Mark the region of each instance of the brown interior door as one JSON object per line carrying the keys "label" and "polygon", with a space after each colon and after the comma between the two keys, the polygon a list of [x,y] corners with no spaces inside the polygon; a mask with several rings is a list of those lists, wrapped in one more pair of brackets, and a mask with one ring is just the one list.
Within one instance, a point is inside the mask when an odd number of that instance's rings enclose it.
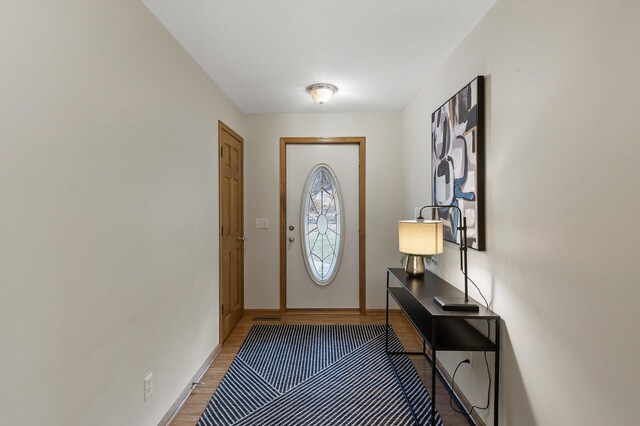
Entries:
{"label": "brown interior door", "polygon": [[224,341],[243,314],[243,254],[244,250],[243,209],[243,139],[220,121],[219,126],[219,150],[220,246],[220,342]]}

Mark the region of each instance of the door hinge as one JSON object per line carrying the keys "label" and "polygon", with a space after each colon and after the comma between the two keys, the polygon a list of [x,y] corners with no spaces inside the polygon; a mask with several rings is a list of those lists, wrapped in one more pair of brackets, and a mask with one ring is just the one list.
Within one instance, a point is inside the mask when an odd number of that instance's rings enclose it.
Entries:
{"label": "door hinge", "polygon": [[221,226],[221,235],[224,236],[224,228],[225,227]]}
{"label": "door hinge", "polygon": [[224,305],[223,303],[221,307],[222,311],[222,315],[224,315]]}
{"label": "door hinge", "polygon": [[224,147],[221,147],[220,150],[220,156],[223,157],[224,155]]}

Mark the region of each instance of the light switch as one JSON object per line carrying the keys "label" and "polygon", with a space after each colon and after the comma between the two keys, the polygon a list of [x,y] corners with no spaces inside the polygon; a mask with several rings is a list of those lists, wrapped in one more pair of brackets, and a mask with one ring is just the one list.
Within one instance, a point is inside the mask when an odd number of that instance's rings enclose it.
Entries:
{"label": "light switch", "polygon": [[151,395],[153,391],[153,377],[151,372],[144,380],[144,400],[146,401]]}
{"label": "light switch", "polygon": [[256,218],[254,227],[257,229],[268,229],[269,227],[269,220],[266,218]]}

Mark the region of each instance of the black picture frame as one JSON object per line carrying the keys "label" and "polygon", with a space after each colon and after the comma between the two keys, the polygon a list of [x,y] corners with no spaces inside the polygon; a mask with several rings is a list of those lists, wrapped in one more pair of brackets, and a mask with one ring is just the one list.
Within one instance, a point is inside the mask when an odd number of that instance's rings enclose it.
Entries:
{"label": "black picture frame", "polygon": [[[481,252],[485,250],[485,196],[484,179],[485,107],[484,76],[477,76],[431,114],[431,184],[433,205],[458,205],[467,219],[467,246]],[[459,214],[454,208],[434,209],[434,216],[444,222],[444,239],[460,245],[460,234],[458,230]]]}

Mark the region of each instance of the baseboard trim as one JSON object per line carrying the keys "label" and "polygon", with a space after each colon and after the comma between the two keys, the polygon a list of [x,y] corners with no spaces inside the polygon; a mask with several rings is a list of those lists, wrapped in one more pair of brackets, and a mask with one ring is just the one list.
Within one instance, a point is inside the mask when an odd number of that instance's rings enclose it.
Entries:
{"label": "baseboard trim", "polygon": [[334,313],[359,315],[361,311],[357,308],[287,308],[285,311],[285,315],[297,315],[301,314],[308,315],[321,315]]}
{"label": "baseboard trim", "polygon": [[[304,308],[298,309],[295,308],[291,309],[287,309],[283,316],[281,311],[277,309],[245,309],[244,314],[245,317],[265,317],[272,318],[277,317],[282,318],[287,316],[285,315],[324,315],[334,313],[360,315],[360,311],[357,309],[347,308],[343,309],[335,308],[325,308],[321,309],[315,308],[308,309]],[[384,309],[366,309],[366,315],[376,315],[385,314],[386,310]],[[397,315],[401,313],[401,311],[398,307],[397,309],[389,309],[389,313],[393,315]]]}
{"label": "baseboard trim", "polygon": [[[461,390],[457,384],[454,384],[454,394],[458,397],[465,407],[471,407],[472,404],[470,402]],[[418,340],[418,341],[422,341],[422,337],[411,321],[408,318],[404,312],[402,312],[402,317],[405,322],[409,327],[412,332]],[[453,381],[450,375],[439,360],[436,360],[436,365],[439,372],[449,384]],[[486,426],[484,422],[476,412],[472,410],[471,414],[476,426]],[[432,353],[427,345],[426,351],[430,354]]]}
{"label": "baseboard trim", "polygon": [[[367,315],[371,315],[386,314],[387,309],[367,309],[366,312]],[[394,309],[391,308],[388,310],[390,314],[395,315],[397,315],[401,313],[401,311],[398,307]]]}
{"label": "baseboard trim", "polygon": [[194,383],[199,382],[215,359],[219,353],[221,348],[219,343],[213,350],[184,389],[159,423],[159,426],[169,426],[192,392],[195,388]]}
{"label": "baseboard trim", "polygon": [[244,312],[244,316],[247,317],[251,316],[252,317],[280,317],[280,310],[278,309],[245,309]]}

